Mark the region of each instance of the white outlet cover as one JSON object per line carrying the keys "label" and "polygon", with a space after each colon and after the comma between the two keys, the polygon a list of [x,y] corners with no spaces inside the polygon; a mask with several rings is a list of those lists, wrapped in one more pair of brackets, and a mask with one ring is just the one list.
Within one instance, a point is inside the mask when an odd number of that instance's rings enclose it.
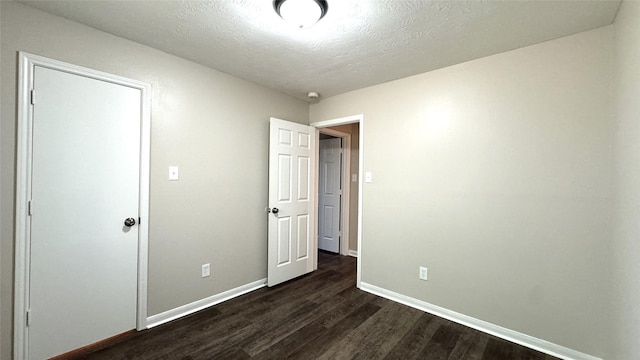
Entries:
{"label": "white outlet cover", "polygon": [[419,267],[419,278],[422,280],[427,280],[428,278],[428,268],[424,267]]}
{"label": "white outlet cover", "polygon": [[373,176],[372,172],[369,171],[365,173],[365,182],[368,183],[372,183],[373,181]]}
{"label": "white outlet cover", "polygon": [[208,263],[202,265],[202,278],[210,276],[210,264]]}

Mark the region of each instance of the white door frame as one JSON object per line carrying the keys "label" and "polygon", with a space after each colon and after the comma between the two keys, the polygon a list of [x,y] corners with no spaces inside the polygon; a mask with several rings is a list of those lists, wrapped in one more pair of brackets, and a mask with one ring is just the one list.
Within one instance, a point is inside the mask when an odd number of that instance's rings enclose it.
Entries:
{"label": "white door frame", "polygon": [[[357,280],[356,285],[359,289],[361,286],[362,271],[361,270],[363,251],[362,250],[362,234],[363,204],[363,190],[364,156],[364,114],[360,114],[350,116],[311,123],[310,125],[316,128],[316,135],[318,140],[320,132],[325,132],[331,129],[324,129],[324,128],[355,123],[359,123],[359,159],[358,180],[359,184],[358,195],[358,228],[357,232],[358,242],[357,273]],[[316,176],[315,193],[317,198],[318,195],[318,180]],[[316,149],[316,159],[319,159],[319,146]],[[316,228],[317,226],[317,215],[316,217]],[[316,248],[317,246],[317,235],[316,237]],[[350,173],[346,173],[348,177]]]}
{"label": "white door frame", "polygon": [[[349,225],[350,205],[350,183],[351,141],[351,134],[339,131],[329,128],[319,128],[317,133],[334,136],[343,140],[342,149],[342,156],[341,173],[342,193],[340,215],[342,227],[341,229],[339,254],[343,255],[349,255],[349,234],[350,229]],[[319,166],[319,146],[318,144],[318,164]],[[317,142],[319,144],[319,139],[318,137]],[[315,202],[319,204],[319,200]]]}
{"label": "white door frame", "polygon": [[141,118],[141,141],[139,213],[141,220],[139,225],[136,329],[141,330],[146,328],[147,306],[147,280],[149,216],[149,193],[151,84],[114,75],[23,52],[19,52],[17,147],[16,194],[15,256],[14,309],[14,358],[19,359],[28,358],[28,339],[27,316],[30,285],[29,281],[30,257],[30,218],[28,214],[31,189],[32,163],[32,135],[33,113],[31,103],[31,92],[33,88],[35,66],[39,66],[116,84],[140,90],[142,95]]}

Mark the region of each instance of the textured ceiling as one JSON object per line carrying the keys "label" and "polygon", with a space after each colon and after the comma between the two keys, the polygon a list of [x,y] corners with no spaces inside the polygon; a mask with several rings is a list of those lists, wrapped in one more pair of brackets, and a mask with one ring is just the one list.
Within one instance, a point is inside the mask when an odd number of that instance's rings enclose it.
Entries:
{"label": "textured ceiling", "polygon": [[564,36],[610,24],[614,21],[620,1],[575,0],[565,1],[436,1],[414,0],[328,0],[330,10],[321,21],[309,29],[297,29],[280,19],[274,11],[270,0],[156,1],[19,1],[25,4],[164,51],[305,100],[307,91],[316,91],[326,97]]}

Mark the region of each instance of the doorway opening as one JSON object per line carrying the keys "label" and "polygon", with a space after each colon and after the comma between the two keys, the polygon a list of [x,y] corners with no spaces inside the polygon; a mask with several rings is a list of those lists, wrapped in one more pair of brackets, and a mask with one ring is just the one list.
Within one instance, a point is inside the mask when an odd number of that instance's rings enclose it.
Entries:
{"label": "doorway opening", "polygon": [[[318,165],[318,245],[319,250],[342,255],[348,255],[349,247],[349,232],[350,184],[347,178],[350,171],[350,153],[351,133],[343,132],[330,128],[320,130],[318,145],[319,150]],[[352,127],[348,125],[346,130],[350,131]]]}
{"label": "doorway opening", "polygon": [[[317,175],[316,188],[318,210],[316,224],[318,231],[318,251],[323,251],[321,243],[321,227],[327,225],[326,218],[335,218],[335,201],[326,208],[322,208],[324,203],[321,194],[322,176],[327,177],[332,174],[327,171],[323,172],[320,145],[323,139],[336,143],[340,142],[342,146],[342,160],[337,167],[340,173],[334,179],[342,184],[339,194],[341,195],[338,201],[340,205],[338,218],[339,240],[338,251],[335,251],[335,244],[332,252],[357,257],[357,286],[360,287],[361,271],[362,215],[363,134],[364,126],[364,115],[356,115],[347,117],[312,123],[311,125],[317,129],[316,133],[318,145],[316,155],[320,170]],[[337,220],[333,220],[332,226],[326,227],[330,229],[335,226]]]}

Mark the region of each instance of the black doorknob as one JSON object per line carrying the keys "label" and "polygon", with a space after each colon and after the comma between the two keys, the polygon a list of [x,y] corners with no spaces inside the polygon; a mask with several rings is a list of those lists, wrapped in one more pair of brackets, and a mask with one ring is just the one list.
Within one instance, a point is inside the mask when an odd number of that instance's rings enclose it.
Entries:
{"label": "black doorknob", "polygon": [[271,211],[273,214],[277,214],[279,211],[279,209],[274,207],[274,208],[271,209]]}
{"label": "black doorknob", "polygon": [[128,218],[124,220],[124,225],[128,227],[134,226],[136,222],[134,218]]}

